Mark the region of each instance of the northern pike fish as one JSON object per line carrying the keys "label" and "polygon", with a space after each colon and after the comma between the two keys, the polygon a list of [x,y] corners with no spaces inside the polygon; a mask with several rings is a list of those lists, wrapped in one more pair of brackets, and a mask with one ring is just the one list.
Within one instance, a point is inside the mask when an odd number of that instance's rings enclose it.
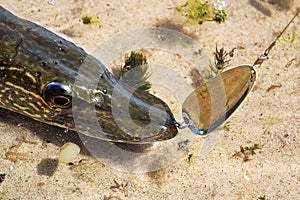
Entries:
{"label": "northern pike fish", "polygon": [[[0,7],[0,107],[25,115],[38,121],[76,131],[89,136],[108,141],[130,143],[145,143],[166,140],[175,137],[178,132],[174,117],[169,108],[162,100],[147,92],[121,85],[102,63],[79,47],[37,24],[17,17],[2,7]],[[122,106],[126,106],[131,119],[119,118],[123,111]],[[113,92],[117,94],[118,98],[112,99]],[[112,101],[116,108],[113,115]],[[84,65],[84,71],[79,73],[80,68]],[[95,111],[91,117],[91,109]],[[94,116],[97,121],[91,120]],[[76,120],[73,119],[76,113]],[[73,83],[77,80],[77,85]]]}

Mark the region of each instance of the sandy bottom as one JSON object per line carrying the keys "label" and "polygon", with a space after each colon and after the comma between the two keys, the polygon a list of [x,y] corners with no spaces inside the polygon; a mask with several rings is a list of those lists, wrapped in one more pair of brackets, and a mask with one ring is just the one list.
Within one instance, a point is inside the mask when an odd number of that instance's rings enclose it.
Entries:
{"label": "sandy bottom", "polygon": [[[156,171],[138,174],[119,171],[110,167],[108,155],[104,162],[99,162],[90,155],[75,132],[66,132],[62,129],[43,124],[4,109],[0,109],[0,199],[260,199],[300,199],[300,105],[299,101],[300,91],[300,65],[299,48],[300,20],[299,16],[287,31],[287,35],[294,31],[298,34],[293,44],[278,43],[270,54],[270,59],[258,68],[259,78],[253,92],[241,107],[226,124],[226,128],[216,131],[209,137],[194,137],[192,143],[166,166]],[[21,0],[17,1],[1,0],[1,6],[26,19],[37,22],[57,33],[63,34],[80,46],[91,52],[100,44],[117,34],[130,30],[148,27],[165,27],[185,33],[201,44],[212,60],[216,45],[229,50],[239,46],[230,62],[230,66],[236,66],[247,63],[253,63],[264,51],[293,15],[300,4],[300,0],[269,1],[249,0],[231,1],[228,8],[229,16],[226,22],[221,24],[208,22],[201,25],[188,23],[175,10],[176,6],[184,5],[184,1],[167,0],[163,1],[128,0],[124,1],[111,0],[107,1],[78,0],[66,1],[59,0],[52,6],[44,0]],[[71,141],[81,146],[82,152],[71,166],[56,162],[60,147],[67,141]],[[179,69],[187,64],[179,59],[180,55],[168,55],[160,52],[153,54],[153,62],[171,66],[184,76],[184,72]],[[172,108],[177,116],[178,105],[172,100],[182,92],[178,84],[178,90],[169,93],[164,100],[168,103],[174,104]],[[93,16],[101,22],[101,28],[98,23],[87,27],[79,20],[86,14]],[[248,147],[258,144],[260,149],[255,150],[255,155],[243,155],[239,146]],[[175,153],[167,150],[162,156],[169,159]],[[179,135],[193,135],[189,130],[182,130]],[[149,149],[154,151],[160,148],[160,144]],[[94,140],[94,145],[103,144]],[[104,152],[103,158],[111,152]],[[124,164],[129,161],[124,158]],[[208,154],[203,153],[206,149]]]}

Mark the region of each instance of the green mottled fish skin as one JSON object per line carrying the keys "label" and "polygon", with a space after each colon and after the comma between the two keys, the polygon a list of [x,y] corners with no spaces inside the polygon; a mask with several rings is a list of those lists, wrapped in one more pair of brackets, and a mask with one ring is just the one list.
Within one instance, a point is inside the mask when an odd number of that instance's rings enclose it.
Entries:
{"label": "green mottled fish skin", "polygon": [[[174,117],[167,105],[160,99],[142,90],[134,90],[127,86],[120,85],[110,72],[97,60],[86,53],[83,49],[36,24],[15,16],[0,6],[0,107],[25,115],[41,122],[77,131],[85,135],[108,141],[131,143],[144,143],[167,140],[176,136],[177,132]],[[67,85],[72,89],[72,106],[65,108],[56,108],[50,105],[44,97],[43,92],[46,86],[51,82],[55,82]],[[119,98],[115,99],[114,105],[129,107],[130,119],[116,119],[116,115],[123,113],[117,111],[113,114],[111,97],[117,85]],[[97,95],[102,102],[96,102],[92,100]],[[86,66],[82,72],[78,71],[84,64]],[[91,113],[95,115],[96,122],[92,120]],[[133,120],[134,126],[126,123]],[[119,128],[120,122],[125,127]],[[92,91],[104,91],[96,93]],[[76,120],[73,119],[76,113]],[[152,123],[157,121],[162,123]],[[151,108],[151,116],[149,113]]]}

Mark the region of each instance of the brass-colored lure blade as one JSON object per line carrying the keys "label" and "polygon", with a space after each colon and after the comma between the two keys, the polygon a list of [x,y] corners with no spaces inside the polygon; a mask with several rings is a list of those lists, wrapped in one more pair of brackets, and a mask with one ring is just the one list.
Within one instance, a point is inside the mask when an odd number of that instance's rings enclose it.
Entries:
{"label": "brass-colored lure blade", "polygon": [[183,114],[186,122],[191,130],[197,134],[202,135],[209,133],[219,126],[229,118],[232,114],[241,104],[251,91],[257,78],[257,74],[255,70],[252,66],[244,65],[226,71],[218,75],[204,84],[203,84],[192,93],[188,97],[183,104]]}

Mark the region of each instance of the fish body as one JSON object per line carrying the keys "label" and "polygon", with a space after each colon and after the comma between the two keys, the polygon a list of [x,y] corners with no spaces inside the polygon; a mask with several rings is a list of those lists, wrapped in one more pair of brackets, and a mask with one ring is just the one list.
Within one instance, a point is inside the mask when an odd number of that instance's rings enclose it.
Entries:
{"label": "fish body", "polygon": [[170,139],[177,135],[177,129],[175,119],[168,106],[160,99],[144,91],[119,83],[100,61],[88,54],[81,48],[39,25],[15,16],[0,6],[0,107],[25,115],[38,121],[68,129],[77,131],[89,136],[104,140],[128,143],[144,143],[160,141]]}

